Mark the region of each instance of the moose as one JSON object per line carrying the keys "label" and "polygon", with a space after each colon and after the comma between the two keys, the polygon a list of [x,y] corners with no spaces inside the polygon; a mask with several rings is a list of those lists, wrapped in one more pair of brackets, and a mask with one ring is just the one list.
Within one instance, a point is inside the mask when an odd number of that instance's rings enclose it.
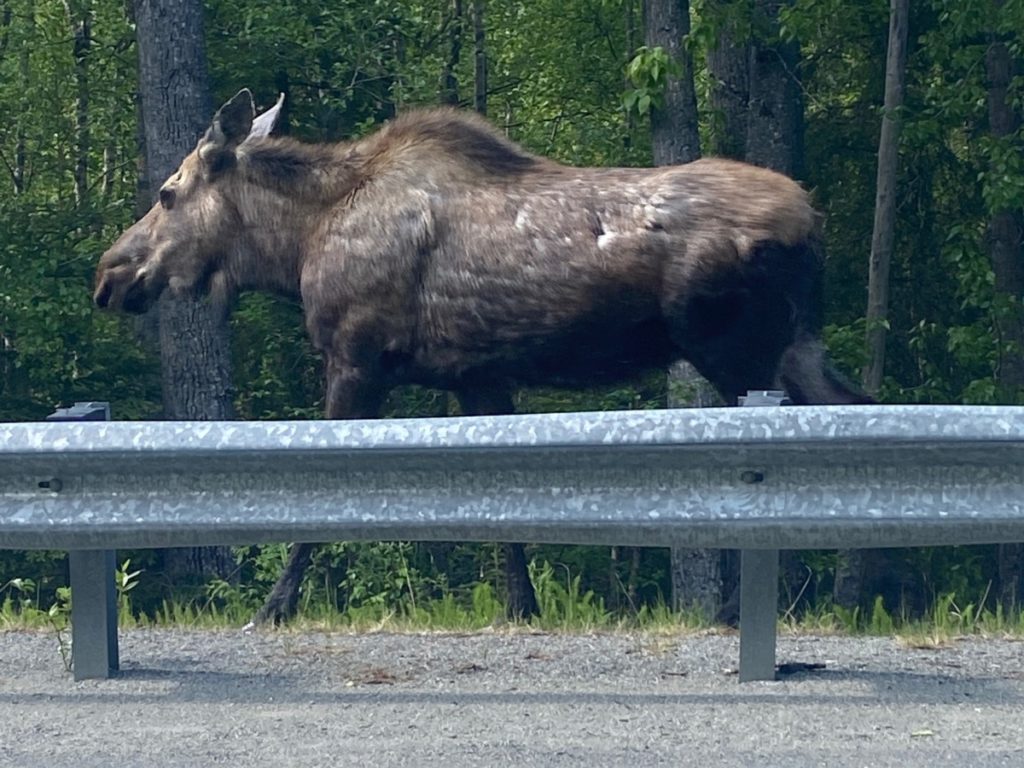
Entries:
{"label": "moose", "polygon": [[[390,388],[410,383],[452,391],[466,415],[510,413],[514,387],[541,385],[580,387],[627,380],[643,371],[686,359],[730,402],[749,389],[784,388],[796,404],[842,404],[871,402],[835,372],[819,339],[823,261],[819,217],[801,186],[779,173],[730,160],[702,159],[685,165],[653,168],[587,168],[566,166],[523,150],[476,115],[447,107],[406,111],[364,139],[332,144],[309,144],[271,135],[284,99],[257,117],[251,92],[244,88],[218,110],[204,136],[160,190],[158,202],[101,256],[93,299],[98,307],[145,313],[167,289],[178,295],[206,296],[226,311],[240,290],[273,291],[301,299],[308,333],[325,362],[327,419],[373,418]],[[277,622],[290,617],[313,545],[296,543],[281,577],[256,620]]]}

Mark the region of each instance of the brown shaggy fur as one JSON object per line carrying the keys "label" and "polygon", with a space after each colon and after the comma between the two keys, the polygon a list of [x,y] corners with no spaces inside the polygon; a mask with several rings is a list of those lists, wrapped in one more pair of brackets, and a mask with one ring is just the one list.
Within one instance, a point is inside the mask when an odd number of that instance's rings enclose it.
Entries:
{"label": "brown shaggy fur", "polygon": [[[101,256],[94,299],[99,306],[146,311],[164,291],[205,293],[224,307],[242,289],[270,290],[301,298],[311,339],[326,359],[326,412],[330,418],[374,417],[389,388],[404,381],[452,389],[466,414],[511,412],[511,388],[524,384],[585,385],[628,378],[643,369],[686,358],[731,401],[746,390],[784,386],[797,403],[867,402],[833,373],[818,339],[821,260],[814,212],[799,185],[771,171],[715,158],[667,168],[572,168],[532,155],[503,137],[477,116],[446,109],[409,112],[361,141],[319,146],[268,137],[280,104],[254,121],[251,95],[245,90],[222,107],[206,134],[161,191],[161,201]],[[256,621],[280,620],[292,615],[313,545],[299,543]],[[521,565],[509,588],[526,581],[521,546],[507,544],[507,558]]]}
{"label": "brown shaggy fur", "polygon": [[670,168],[571,168],[527,153],[474,115],[444,109],[407,113],[365,139],[337,144],[304,144],[287,139],[250,136],[251,106],[238,96],[223,107],[199,145],[162,189],[162,201],[99,260],[96,303],[138,311],[149,307],[163,290],[208,292],[223,304],[242,289],[272,290],[302,298],[312,342],[328,357],[330,417],[374,416],[387,387],[406,381],[453,389],[461,394],[483,388],[503,393],[520,384],[579,384],[620,379],[685,356],[730,399],[748,389],[785,385],[804,402],[846,402],[864,399],[831,374],[817,341],[820,268],[815,214],[799,184],[771,171],[725,160],[705,160]]}
{"label": "brown shaggy fur", "polygon": [[311,338],[327,359],[329,417],[373,416],[388,387],[406,381],[447,388],[463,395],[489,390],[503,403],[516,385],[543,383],[577,385],[616,380],[681,357],[689,359],[731,401],[745,390],[785,385],[798,402],[864,402],[831,372],[818,341],[820,260],[816,215],[799,185],[772,171],[716,158],[668,168],[574,168],[532,155],[500,135],[478,116],[444,108],[406,113],[363,140],[323,146],[247,134],[253,119],[237,97],[221,110],[204,139],[163,188],[163,200],[100,259],[96,303],[138,311],[146,309],[164,289],[208,292],[225,305],[240,289],[272,290],[302,298]]}

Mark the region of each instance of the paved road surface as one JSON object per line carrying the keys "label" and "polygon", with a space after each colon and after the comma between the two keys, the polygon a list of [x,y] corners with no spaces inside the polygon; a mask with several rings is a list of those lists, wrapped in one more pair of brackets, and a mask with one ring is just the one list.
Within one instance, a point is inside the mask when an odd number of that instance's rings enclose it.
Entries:
{"label": "paved road surface", "polygon": [[872,767],[956,766],[961,768],[1024,767],[1024,644],[999,640],[968,640],[937,650],[911,649],[889,639],[780,637],[779,661],[825,662],[825,670],[797,673],[782,681],[739,684],[733,670],[739,653],[737,636],[539,635],[501,632],[469,635],[368,635],[136,630],[121,633],[122,674],[118,679],[75,683],[64,670],[52,635],[18,632],[0,633],[0,765],[36,768],[239,766],[381,766],[641,768],[645,766]]}

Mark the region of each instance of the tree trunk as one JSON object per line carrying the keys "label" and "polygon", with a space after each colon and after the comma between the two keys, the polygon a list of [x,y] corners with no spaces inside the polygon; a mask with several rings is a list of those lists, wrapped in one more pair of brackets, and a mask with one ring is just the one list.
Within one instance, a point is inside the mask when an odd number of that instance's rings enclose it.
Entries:
{"label": "tree trunk", "polygon": [[689,548],[674,547],[670,552],[670,565],[672,592],[672,607],[674,611],[694,610],[699,611],[707,620],[712,621],[718,616],[722,605],[722,571],[721,567],[722,551],[717,549]]}
{"label": "tree trunk", "polygon": [[448,21],[448,33],[449,45],[448,56],[443,66],[439,84],[439,100],[441,104],[458,105],[459,101],[458,83],[456,72],[461,56],[463,15],[462,6],[462,0],[451,0],[451,17]]}
{"label": "tree trunk", "polygon": [[[27,153],[25,129],[15,121],[15,146],[13,164],[11,171],[14,195],[20,195],[26,191],[27,183],[26,173],[27,163]],[[30,86],[30,69],[29,46],[22,44],[19,57],[19,75],[22,87],[27,92]],[[35,25],[35,3],[29,3],[26,12],[27,38],[32,39]]]}
{"label": "tree trunk", "polygon": [[[146,164],[152,198],[191,150],[212,116],[206,61],[202,3],[198,0],[134,0],[139,59],[139,89],[145,134]],[[159,333],[161,352],[164,417],[170,419],[221,420],[234,418],[227,318],[207,303],[166,297],[159,302]],[[167,551],[163,564],[171,579],[201,582],[213,575],[224,577],[230,573],[233,561],[229,547]]]}
{"label": "tree trunk", "polygon": [[[673,610],[698,610],[709,620],[714,620],[721,608],[722,596],[722,551],[718,549],[673,547],[670,552],[671,597]],[[669,375],[668,408],[690,407],[694,408],[719,406],[723,403],[714,389],[687,361],[679,361],[670,368]]]}
{"label": "tree trunk", "polygon": [[507,616],[512,620],[522,620],[539,614],[539,608],[533,586],[528,573],[528,560],[525,554],[524,545],[519,543],[506,543],[502,546],[505,563],[506,584],[508,593],[507,600]]}
{"label": "tree trunk", "polygon": [[88,158],[90,150],[89,111],[89,56],[92,44],[92,14],[91,0],[65,0],[64,5],[73,42],[74,74],[76,98],[75,109],[75,161],[73,173],[75,201],[80,205],[84,203],[88,192]]}
{"label": "tree trunk", "polygon": [[903,104],[905,78],[909,7],[909,0],[891,0],[890,26],[885,81],[884,109],[879,141],[874,222],[869,268],[869,292],[867,314],[869,361],[863,372],[863,386],[868,393],[875,396],[880,389],[884,368],[886,333],[885,323],[888,311],[889,275],[895,232],[895,217],[899,138],[902,119],[899,113]]}
{"label": "tree trunk", "polygon": [[[626,0],[624,5],[625,17],[624,23],[625,39],[625,54],[624,67],[635,57],[637,42],[637,25],[636,0]],[[626,133],[625,131],[624,145],[628,150],[632,145],[636,119],[634,110],[624,110]],[[623,93],[630,88],[630,80],[623,69]]]}
{"label": "tree trunk", "polygon": [[[534,588],[529,576],[528,560],[523,543],[503,543],[506,584],[508,601],[506,610],[508,618],[515,620],[522,620],[539,615],[539,606]],[[487,75],[486,42],[484,20],[485,5],[484,0],[473,0],[472,17],[474,32],[474,111],[486,116],[488,83]]]}
{"label": "tree trunk", "polygon": [[[1000,342],[996,380],[1000,397],[1005,403],[1024,403],[1024,288],[1024,221],[1019,202],[1015,204],[994,206],[989,224],[987,243],[995,280],[995,320]],[[1001,143],[1012,139],[1021,126],[1021,115],[1015,108],[1009,92],[1013,79],[1021,74],[1021,62],[1013,56],[1005,38],[992,32],[986,54],[986,68],[989,132],[995,141]],[[1024,544],[1000,544],[997,551],[1000,600],[1006,608],[1015,607],[1024,589]],[[993,19],[1003,12],[1004,0],[994,0]]]}
{"label": "tree trunk", "polygon": [[[141,99],[137,93],[135,99],[136,121],[136,139],[138,151],[136,163],[135,218],[142,218],[150,208],[156,193],[152,193],[148,175],[145,121]],[[133,330],[136,336],[152,354],[160,355],[159,326],[160,311],[151,311],[133,318]],[[134,25],[134,17],[131,20]],[[133,11],[129,4],[129,9]]]}
{"label": "tree trunk", "polygon": [[[696,98],[693,77],[693,61],[683,42],[690,29],[688,0],[644,0],[643,9],[645,44],[650,48],[661,47],[678,66],[679,77],[668,77],[662,108],[652,109],[651,120],[653,158],[655,165],[680,164],[695,161],[700,155]],[[672,603],[675,609],[698,607],[710,618],[717,613],[721,592],[719,560],[721,555],[719,550],[674,548],[671,553]],[[669,407],[698,407],[716,402],[714,391],[689,363],[679,361],[668,371]]]}
{"label": "tree trunk", "polygon": [[116,173],[116,148],[113,143],[109,143],[104,149],[103,156],[101,196],[107,201],[113,195]]}
{"label": "tree trunk", "polygon": [[746,160],[753,164],[772,169],[793,177],[800,177],[803,153],[803,97],[798,77],[799,63],[799,46],[794,42],[784,42],[779,38],[778,17],[781,6],[790,4],[779,0],[754,0],[753,37],[749,45],[748,88],[748,112],[746,146]]}
{"label": "tree trunk", "polygon": [[727,19],[720,30],[714,46],[707,53],[707,64],[711,80],[710,99],[712,110],[711,148],[714,155],[740,160],[745,160],[748,128],[749,77],[750,54],[749,37],[742,36]]}
{"label": "tree trunk", "polygon": [[484,22],[485,8],[485,0],[473,0],[472,12],[474,33],[474,111],[486,116],[487,110],[488,81],[487,70],[487,60],[485,42],[485,26]]}
{"label": "tree trunk", "polygon": [[[750,52],[750,36],[736,29],[732,18],[722,20],[715,46],[707,52],[707,64],[712,83],[710,96],[712,111],[711,154],[741,160],[746,160],[747,149]],[[731,626],[739,625],[739,552],[735,550],[722,550],[717,561],[719,572],[716,578],[721,585],[716,611],[709,613],[714,621]],[[673,559],[681,555],[683,567],[702,568],[701,561],[685,557],[686,550],[673,553]],[[709,401],[698,393],[702,401],[698,405],[721,405],[719,401]],[[675,608],[690,607],[676,600]],[[674,587],[674,595],[688,594]],[[707,609],[714,606],[710,603],[706,603]]]}
{"label": "tree trunk", "polygon": [[691,162],[700,156],[700,151],[692,56],[682,43],[690,30],[688,0],[644,0],[645,43],[649,47],[661,47],[680,68],[680,77],[669,77],[666,85],[663,108],[652,110],[651,116],[653,157],[655,165],[667,165]]}
{"label": "tree trunk", "polygon": [[[782,8],[792,4],[790,0],[754,0],[751,9],[751,37],[748,44],[747,91],[748,95],[745,148],[747,162],[798,178],[802,171],[804,114],[803,93],[799,78],[800,51],[798,43],[781,40],[778,15]],[[782,579],[788,592],[798,594],[804,578],[805,569],[799,565],[798,553],[787,550],[781,553]],[[738,578],[735,594],[730,596],[729,605],[738,605]]]}
{"label": "tree trunk", "polygon": [[[867,314],[869,361],[863,372],[863,386],[871,395],[877,395],[881,384],[884,366],[886,335],[885,321],[888,309],[889,275],[895,232],[896,187],[898,172],[898,150],[906,72],[909,0],[891,0],[888,46],[885,79],[884,107],[879,141],[874,219],[869,268],[869,292]],[[836,604],[848,608],[856,606],[870,585],[873,593],[875,581],[871,576],[882,572],[885,567],[885,553],[856,549],[840,551],[834,582],[833,599]]]}

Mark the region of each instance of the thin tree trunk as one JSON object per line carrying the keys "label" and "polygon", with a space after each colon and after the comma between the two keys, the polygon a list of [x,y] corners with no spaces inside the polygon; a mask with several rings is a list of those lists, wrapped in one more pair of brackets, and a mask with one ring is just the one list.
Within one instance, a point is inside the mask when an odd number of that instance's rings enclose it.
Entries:
{"label": "thin tree trunk", "polygon": [[73,175],[75,200],[79,205],[84,204],[88,190],[88,158],[90,150],[89,109],[89,56],[92,45],[92,13],[91,0],[65,0],[64,6],[73,40],[74,75],[76,96],[75,111],[75,159]]}
{"label": "thin tree trunk", "polygon": [[[206,61],[202,3],[198,0],[133,0],[139,53],[139,89],[145,134],[146,162],[150,191],[154,198],[162,183],[175,171],[207,126],[212,114]],[[164,416],[170,419],[222,420],[234,418],[227,318],[206,302],[166,297],[159,302],[159,333],[161,352]],[[164,567],[173,574],[197,581],[229,574],[233,563],[229,548],[169,550]]]}
{"label": "thin tree trunk", "polygon": [[[539,608],[534,587],[529,577],[528,560],[523,543],[507,542],[502,544],[507,596],[507,617],[512,620],[526,619],[539,614]],[[486,116],[487,96],[486,39],[484,22],[485,0],[473,0],[471,12],[474,38],[474,110]],[[453,13],[455,20],[451,32],[450,55],[445,71],[450,78],[450,96],[454,105],[458,103],[457,84],[452,73],[459,62],[462,30],[462,8],[460,0],[453,0]],[[472,409],[476,414],[511,412],[511,401],[499,408]],[[472,410],[464,407],[464,412]]]}
{"label": "thin tree trunk", "polygon": [[[1024,250],[1024,218],[1019,205],[1003,207],[991,211],[987,242],[995,279],[996,324],[1000,342],[996,378],[1001,400],[1015,404],[1024,402]],[[998,142],[1013,136],[1021,127],[1021,115],[1015,108],[1009,92],[1013,79],[1021,74],[1021,63],[1013,55],[1005,39],[992,32],[986,54],[986,65],[989,129],[991,136]],[[997,550],[999,599],[1007,609],[1017,606],[1024,589],[1024,545],[1018,543],[1000,544]],[[1003,12],[1004,0],[993,0],[993,19]]]}
{"label": "thin tree trunk", "polygon": [[444,63],[439,84],[439,101],[444,104],[459,105],[459,94],[456,70],[460,62],[462,41],[463,19],[462,0],[451,0],[451,17],[449,21],[449,43],[448,56]]}
{"label": "thin tree trunk", "polygon": [[[881,385],[884,368],[890,268],[895,232],[896,187],[898,174],[898,150],[906,72],[909,0],[891,0],[883,114],[879,142],[874,220],[869,269],[869,292],[867,313],[869,361],[863,371],[863,386],[871,395],[877,395]],[[855,549],[840,551],[833,587],[833,600],[838,605],[851,609],[858,604],[869,586],[877,582],[869,576],[886,568],[884,552]]]}
{"label": "thin tree trunk", "polygon": [[[27,161],[27,148],[24,128],[16,122],[15,133],[16,137],[12,172],[12,182],[15,195],[23,194],[26,190],[28,180],[26,175]],[[19,59],[19,75],[22,86],[27,93],[30,86],[30,69],[29,46],[22,44]],[[35,25],[35,2],[30,2],[26,10],[27,39],[32,39]]]}
{"label": "thin tree trunk", "polygon": [[[635,57],[637,35],[636,0],[624,0],[625,20],[624,24],[625,34],[625,55],[624,67]],[[625,145],[627,149],[632,146],[632,138],[636,120],[634,110],[624,110],[626,131],[625,136]],[[623,82],[623,93],[630,87],[629,78],[624,73]]]}
{"label": "thin tree trunk", "polygon": [[616,612],[622,607],[622,601],[620,569],[620,564],[623,548],[617,545],[610,547],[610,553],[608,573],[608,606],[611,611]]}
{"label": "thin tree trunk", "polygon": [[6,54],[9,43],[9,33],[13,15],[10,0],[5,0],[2,5],[2,10],[0,10],[0,59]]}
{"label": "thin tree trunk", "polygon": [[105,199],[109,199],[113,193],[116,173],[115,162],[115,147],[112,143],[105,146],[103,154],[102,177],[101,195]]}
{"label": "thin tree trunk", "polygon": [[487,115],[488,76],[484,19],[485,13],[485,0],[473,0],[472,10],[474,34],[474,110],[480,114]]}
{"label": "thin tree trunk", "polygon": [[638,603],[639,575],[642,562],[642,549],[639,547],[630,547],[632,554],[626,587],[626,595],[630,605],[634,610]]}
{"label": "thin tree trunk", "polygon": [[899,113],[903,105],[906,69],[909,0],[891,0],[889,38],[885,80],[884,108],[879,142],[874,223],[869,268],[869,293],[867,313],[869,361],[863,372],[863,386],[870,395],[878,395],[884,371],[886,330],[885,324],[888,312],[890,266],[895,234],[895,217],[899,138],[902,120]]}

